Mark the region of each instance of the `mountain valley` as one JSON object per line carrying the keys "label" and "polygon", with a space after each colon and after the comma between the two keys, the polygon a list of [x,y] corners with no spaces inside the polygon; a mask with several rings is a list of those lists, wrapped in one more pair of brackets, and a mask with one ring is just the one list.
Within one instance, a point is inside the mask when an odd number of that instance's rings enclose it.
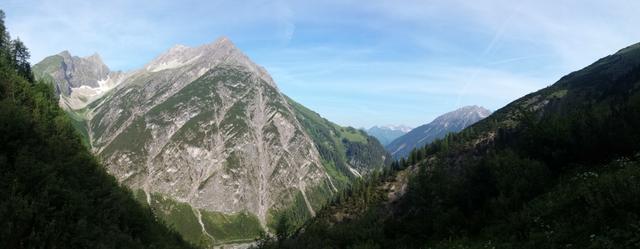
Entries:
{"label": "mountain valley", "polygon": [[265,70],[252,62],[225,37],[209,44],[194,48],[178,45],[156,58],[141,69],[130,72],[110,72],[97,55],[85,58],[71,57],[67,51],[47,58],[33,67],[36,78],[51,82],[60,95],[60,105],[67,111],[92,151],[103,161],[109,173],[133,190],[137,197],[192,243],[205,245],[254,240],[261,232],[270,230],[279,216],[285,215],[300,224],[316,213],[333,194],[342,189],[352,180],[389,164],[389,157],[377,141],[359,130],[337,126],[283,95]]}
{"label": "mountain valley", "polygon": [[[24,0],[0,2],[0,248],[23,249],[63,248],[138,249],[412,249],[540,249],[625,249],[640,248],[640,46],[633,22],[638,18],[631,3],[512,3],[483,0],[476,2],[371,2],[222,1],[93,2]],[[435,113],[444,113],[418,127],[379,124],[420,124]]]}

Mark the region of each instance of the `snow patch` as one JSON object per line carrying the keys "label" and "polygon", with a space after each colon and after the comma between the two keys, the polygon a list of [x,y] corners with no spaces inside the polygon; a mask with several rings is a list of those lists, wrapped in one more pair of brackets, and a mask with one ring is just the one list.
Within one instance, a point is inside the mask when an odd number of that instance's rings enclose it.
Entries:
{"label": "snow patch", "polygon": [[405,133],[407,133],[413,129],[413,128],[410,127],[405,125],[384,125],[380,127],[383,128],[390,130],[394,130],[401,131]]}
{"label": "snow patch", "polygon": [[191,58],[191,59],[184,61],[177,58],[167,61],[166,61],[156,64],[148,65],[147,70],[152,72],[156,72],[168,69],[178,68],[189,64],[200,58],[200,55],[196,56]]}
{"label": "snow patch", "polygon": [[118,77],[111,78],[111,75],[104,79],[97,80],[98,87],[94,87],[83,85],[79,87],[71,88],[71,94],[68,96],[61,95],[60,101],[66,104],[70,109],[75,110],[82,109],[95,100],[101,97],[108,92],[123,82],[124,77],[121,75],[115,75]]}

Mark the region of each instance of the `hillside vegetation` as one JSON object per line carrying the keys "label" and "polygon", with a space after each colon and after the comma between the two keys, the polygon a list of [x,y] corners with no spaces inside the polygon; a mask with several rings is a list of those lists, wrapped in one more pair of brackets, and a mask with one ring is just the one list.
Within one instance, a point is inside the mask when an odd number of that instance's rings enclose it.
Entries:
{"label": "hillside vegetation", "polygon": [[0,225],[0,246],[7,248],[193,248],[178,235],[156,220],[149,209],[141,207],[134,199],[130,191],[118,185],[115,179],[107,174],[104,169],[83,145],[71,122],[59,107],[53,89],[46,83],[34,81],[28,61],[29,53],[19,40],[11,40],[4,25],[4,13],[0,10]]}
{"label": "hillside vegetation", "polygon": [[[347,199],[335,202],[320,213],[325,212],[297,232],[276,238],[265,238],[259,246],[264,248],[640,248],[640,130],[640,46],[636,44],[604,58],[581,70],[567,75],[551,86],[518,99],[480,122],[460,132],[413,151],[408,158],[392,163],[396,177],[372,178],[361,188],[346,192]],[[384,188],[390,183],[406,187],[406,193],[396,200],[397,189]],[[410,175],[408,184],[404,185],[398,180],[400,175]],[[334,218],[352,212],[348,219]]]}

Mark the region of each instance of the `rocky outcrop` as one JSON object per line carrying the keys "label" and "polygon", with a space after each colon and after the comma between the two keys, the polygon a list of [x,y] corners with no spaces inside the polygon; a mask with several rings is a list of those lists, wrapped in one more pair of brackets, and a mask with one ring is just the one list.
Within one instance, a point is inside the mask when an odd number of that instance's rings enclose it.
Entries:
{"label": "rocky outcrop", "polygon": [[[340,143],[329,150],[358,166],[354,169],[347,166],[339,169],[333,158],[319,152],[320,143],[342,141],[338,130],[321,139],[309,133],[319,116],[300,123],[300,108],[280,92],[265,69],[255,64],[228,39],[223,37],[210,44],[192,48],[180,45],[173,47],[138,70],[120,74],[109,90],[79,105],[68,105],[75,88],[69,96],[62,94],[61,101],[71,115],[77,119],[94,153],[100,157],[110,173],[123,183],[135,190],[143,201],[163,215],[169,222],[184,226],[185,220],[175,222],[172,217],[191,217],[189,222],[203,229],[200,235],[184,235],[193,240],[206,240],[208,245],[225,242],[207,222],[208,217],[246,214],[256,218],[262,228],[266,229],[279,214],[298,212],[295,216],[311,217],[333,193],[348,180],[370,171],[350,155]],[[358,141],[344,141],[345,144],[362,144],[357,148],[375,146],[380,150],[371,150],[380,160],[372,164],[371,168],[384,167],[386,156],[376,140],[361,134],[354,134]],[[52,77],[56,84],[92,87],[89,83],[81,84],[58,77],[59,70],[37,70],[39,75]],[[95,70],[96,74],[86,74],[87,81],[104,76],[103,71]],[[188,215],[171,215],[185,210],[180,205],[187,205],[194,211]],[[100,64],[97,56],[82,59]],[[194,229],[177,227],[178,232],[188,232]],[[252,240],[252,235],[245,235],[244,239]],[[46,58],[41,65],[50,64]],[[239,237],[227,236],[235,241]],[[114,74],[107,72],[107,78]]]}
{"label": "rocky outcrop", "polygon": [[79,109],[84,108],[87,104],[100,97],[124,80],[124,74],[117,71],[111,71],[103,62],[101,58],[97,53],[87,57],[72,56],[68,51],[64,51],[59,54],[47,57],[42,61],[34,65],[33,70],[36,78],[50,82],[59,96],[61,106],[66,109]]}

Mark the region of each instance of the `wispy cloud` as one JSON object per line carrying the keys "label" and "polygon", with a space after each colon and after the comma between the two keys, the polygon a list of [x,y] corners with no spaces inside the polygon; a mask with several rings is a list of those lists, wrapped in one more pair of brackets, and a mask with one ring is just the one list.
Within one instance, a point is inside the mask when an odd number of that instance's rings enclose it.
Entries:
{"label": "wispy cloud", "polygon": [[640,41],[639,16],[640,0],[577,0],[559,1],[457,0],[445,1],[415,0],[393,1],[374,0],[368,1],[342,0],[310,1],[281,0],[215,1],[186,1],[122,0],[100,1],[64,0],[4,0],[0,5],[7,13],[7,22],[12,34],[24,40],[30,48],[34,62],[65,49],[79,55],[88,55],[98,51],[112,68],[125,70],[139,67],[174,44],[196,45],[211,42],[221,35],[227,35],[251,57],[268,69],[284,92],[332,120],[357,127],[389,123],[403,123],[414,126],[428,121],[439,114],[466,104],[477,104],[496,109],[522,95],[550,84],[564,74],[582,67],[625,46]]}

